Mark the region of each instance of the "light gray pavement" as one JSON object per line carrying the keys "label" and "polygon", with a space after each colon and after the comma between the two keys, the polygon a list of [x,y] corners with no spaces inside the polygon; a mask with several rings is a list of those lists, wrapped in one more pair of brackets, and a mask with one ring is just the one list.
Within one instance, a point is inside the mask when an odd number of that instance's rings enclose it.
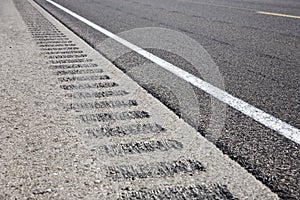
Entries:
{"label": "light gray pavement", "polygon": [[20,0],[3,0],[0,7],[1,47],[0,102],[1,110],[0,117],[0,199],[132,199],[156,197],[178,199],[182,198],[257,199],[278,199],[277,195],[273,193],[244,169],[225,155],[196,131],[114,66],[102,56],[34,3]]}

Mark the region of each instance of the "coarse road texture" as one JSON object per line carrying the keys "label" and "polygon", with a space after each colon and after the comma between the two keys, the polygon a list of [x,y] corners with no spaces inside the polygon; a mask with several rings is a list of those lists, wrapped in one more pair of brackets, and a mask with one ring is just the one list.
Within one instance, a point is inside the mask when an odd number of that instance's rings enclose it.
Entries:
{"label": "coarse road texture", "polygon": [[52,17],[32,1],[14,0],[2,0],[0,26],[4,29],[1,49],[1,102],[0,199],[171,199],[279,199],[277,195],[197,132],[195,129],[181,119],[106,59]]}
{"label": "coarse road texture", "polygon": [[[61,5],[116,34],[137,28],[152,27],[162,27],[181,32],[194,39],[206,49],[216,63],[221,74],[224,79],[225,90],[229,93],[274,116],[300,129],[299,115],[300,105],[299,91],[300,85],[300,19],[290,17],[276,16],[276,13],[296,16],[300,16],[300,2],[295,0],[282,1],[278,0],[247,1],[237,0],[233,1],[217,0],[154,0],[150,1],[142,0],[55,0]],[[300,161],[299,144],[294,143],[237,111],[228,107],[225,118],[225,124],[220,135],[214,143],[224,152],[246,169],[282,198],[291,199],[299,199],[300,195],[299,183],[300,179]],[[82,23],[43,0],[35,0],[43,7],[104,55],[187,122],[192,125],[203,135],[208,135],[207,129],[212,112],[211,99],[206,93],[194,88],[198,108],[195,108],[195,98],[187,95],[185,83],[173,76],[163,71],[136,53],[129,52],[115,59],[113,49],[108,52],[102,47],[103,42],[107,39],[104,35]],[[196,67],[170,50],[155,48],[146,49],[164,59],[201,78]],[[120,35],[134,44],[141,42],[136,37],[126,33]],[[166,40],[159,37],[153,39],[149,34],[150,42],[165,44]],[[274,15],[259,14],[258,11],[274,13]],[[156,70],[148,71],[144,66],[150,66]]]}

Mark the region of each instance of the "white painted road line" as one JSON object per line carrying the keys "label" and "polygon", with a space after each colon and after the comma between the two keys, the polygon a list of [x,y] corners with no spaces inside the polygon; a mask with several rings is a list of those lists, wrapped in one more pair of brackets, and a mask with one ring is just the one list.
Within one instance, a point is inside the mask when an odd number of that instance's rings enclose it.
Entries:
{"label": "white painted road line", "polygon": [[255,12],[258,14],[270,15],[275,16],[286,17],[291,18],[300,19],[300,16],[289,15],[285,14],[276,13],[268,12],[260,11]]}
{"label": "white painted road line", "polygon": [[[256,14],[260,14],[276,16],[285,17],[291,18],[300,19],[300,16],[291,15],[285,14],[277,13],[262,11],[258,11],[253,9],[249,9],[238,7],[223,5],[221,5],[209,3],[198,2],[190,1],[188,2],[202,5],[218,7],[222,8],[233,9],[246,11],[251,12],[255,12]],[[186,0],[181,0],[181,2],[186,2]]]}
{"label": "white painted road line", "polygon": [[291,140],[299,144],[300,144],[300,130],[292,126],[287,123],[282,121],[267,113],[247,103],[212,85],[185,71],[162,59],[133,44],[125,40],[105,29],[88,20],[64,7],[56,3],[51,0],[45,0],[48,2],[79,20],[102,33],[103,34],[111,38],[130,49],[134,51],[155,63],[172,73],[188,82],[223,102],[253,119],[271,129]]}

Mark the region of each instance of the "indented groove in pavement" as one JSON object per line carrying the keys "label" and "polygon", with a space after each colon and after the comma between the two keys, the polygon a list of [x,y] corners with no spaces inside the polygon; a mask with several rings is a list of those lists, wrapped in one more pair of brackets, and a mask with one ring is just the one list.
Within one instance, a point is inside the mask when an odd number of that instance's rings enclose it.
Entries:
{"label": "indented groove in pavement", "polygon": [[62,38],[67,39],[67,35],[66,37],[65,35],[61,33],[51,34],[36,34],[32,33],[32,37],[35,39],[60,39],[58,38],[64,39]]}
{"label": "indented groove in pavement", "polygon": [[118,86],[118,84],[114,82],[101,82],[97,83],[85,83],[76,85],[72,84],[68,85],[60,85],[61,88],[65,90],[78,90],[82,89],[97,88],[105,88],[114,87]]}
{"label": "indented groove in pavement", "polygon": [[110,108],[123,107],[130,107],[137,106],[138,104],[136,100],[117,100],[113,101],[99,101],[93,102],[75,103],[70,104],[65,108],[76,110],[96,109]]}
{"label": "indented groove in pavement", "polygon": [[85,54],[78,54],[75,52],[73,52],[69,55],[55,55],[47,56],[49,55],[45,56],[49,59],[55,59],[70,58],[80,58],[87,57],[87,55]]}
{"label": "indented groove in pavement", "polygon": [[52,41],[61,41],[65,42],[70,40],[68,38],[60,37],[50,37],[52,38],[48,37],[42,37],[44,38],[40,37],[33,37],[36,41],[41,42],[50,43]]}
{"label": "indented groove in pavement", "polygon": [[161,133],[166,131],[167,130],[160,125],[155,123],[150,123],[142,124],[138,123],[140,124],[132,124],[120,126],[103,126],[99,128],[90,129],[86,129],[86,133],[91,136],[96,138],[111,137],[121,137],[135,135],[140,135],[152,133],[153,134]]}
{"label": "indented groove in pavement", "polygon": [[205,167],[200,162],[196,160],[186,159],[177,160],[166,162],[165,161],[146,164],[131,165],[127,165],[111,166],[107,167],[107,178],[111,178],[116,181],[120,179],[133,179],[137,178],[140,179],[173,176],[176,174],[185,173],[189,174],[193,173],[197,173],[205,171]]}
{"label": "indented groove in pavement", "polygon": [[34,38],[37,42],[38,45],[53,44],[69,44],[73,42],[71,41],[67,38],[62,38],[58,37],[54,38],[35,38],[34,36]]}
{"label": "indented groove in pavement", "polygon": [[145,111],[141,111],[137,110],[139,111],[128,111],[117,113],[99,113],[95,114],[79,115],[79,117],[82,121],[86,123],[99,122],[103,122],[119,120],[126,120],[137,119],[148,118],[151,116]]}
{"label": "indented groove in pavement", "polygon": [[[197,199],[204,197],[210,198],[233,199],[234,195],[242,195],[239,193],[246,193],[250,196],[257,192],[270,199],[276,196],[240,167],[218,151],[214,146],[196,134],[195,130],[178,119],[168,110],[160,105],[152,96],[141,97],[140,92],[145,92],[130,81],[125,82],[126,77],[118,75],[119,71],[114,71],[99,61],[94,54],[90,55],[80,43],[71,37],[61,28],[56,28],[56,24],[37,11],[33,4],[20,0],[14,0],[16,5],[35,40],[47,60],[54,77],[58,80],[57,90],[61,91],[72,103],[66,101],[65,111],[75,118],[73,120],[81,123],[74,123],[83,139],[94,144],[86,148],[92,153],[100,156],[101,165],[104,170],[105,184],[111,185],[116,192],[113,199],[132,199],[155,194],[154,198],[168,196],[177,199],[191,197]],[[241,177],[232,178],[222,171],[223,166],[227,171],[241,175]],[[133,190],[128,191],[121,189],[118,185],[129,187],[134,186]],[[142,188],[143,181],[152,181],[152,185]],[[47,36],[42,34],[58,34],[66,37],[59,37]],[[92,82],[100,79],[109,79],[111,82]],[[242,187],[251,183],[251,191]],[[181,179],[186,181],[179,184],[184,186],[176,186]],[[203,185],[194,185],[195,182],[206,183]],[[156,136],[163,134],[163,139]],[[142,181],[135,185],[135,180]],[[75,57],[83,55],[83,59]],[[66,84],[62,82],[72,82],[72,84]],[[78,89],[85,90],[78,93]],[[213,186],[206,184],[213,182]],[[88,91],[92,88],[97,91]],[[234,186],[238,186],[237,190]]]}
{"label": "indented groove in pavement", "polygon": [[63,60],[49,60],[49,63],[54,64],[61,64],[70,63],[68,64],[81,63],[90,62],[94,60],[90,59],[65,59]]}
{"label": "indented groove in pavement", "polygon": [[52,69],[66,69],[81,68],[91,68],[98,67],[98,65],[93,63],[86,63],[82,64],[76,64],[60,65],[50,65],[49,67]]}
{"label": "indented groove in pavement", "polygon": [[187,199],[191,200],[202,199],[213,199],[232,200],[236,199],[231,193],[226,186],[217,184],[214,184],[210,185],[197,185],[185,186],[175,187],[159,188],[152,190],[140,189],[142,190],[136,191],[130,191],[130,189],[129,188],[127,192],[122,192],[118,200],[131,200],[150,199],[154,196],[156,196],[158,200],[159,199]]}
{"label": "indented groove in pavement", "polygon": [[45,54],[50,53],[50,54],[56,52],[71,51],[80,49],[77,47],[54,47],[52,48],[40,48],[40,49],[44,55]]}
{"label": "indented groove in pavement", "polygon": [[35,38],[42,37],[40,38],[46,37],[44,38],[51,37],[67,37],[62,33],[57,33],[59,32],[53,33],[49,33],[43,32],[45,33],[35,33],[33,32],[31,33],[33,38]]}
{"label": "indented groove in pavement", "polygon": [[129,93],[129,92],[122,90],[108,90],[110,91],[94,92],[86,92],[70,93],[66,94],[66,98],[67,97],[78,99],[95,98],[104,98],[117,96],[121,96],[128,95]]}
{"label": "indented groove in pavement", "polygon": [[74,47],[77,45],[75,44],[43,44],[38,46],[42,47]]}
{"label": "indented groove in pavement", "polygon": [[55,40],[69,40],[65,35],[61,35],[55,34],[57,35],[34,35],[32,36],[35,40],[40,41]]}
{"label": "indented groove in pavement", "polygon": [[[55,74],[58,75],[67,75],[82,74],[88,74],[103,73],[103,70],[101,69],[75,69],[76,70],[72,70],[56,71]],[[73,66],[80,66],[78,65],[70,65]],[[72,68],[71,66],[70,68]]]}
{"label": "indented groove in pavement", "polygon": [[61,82],[68,82],[81,81],[85,81],[100,80],[106,80],[110,79],[110,77],[106,75],[96,75],[92,76],[81,76],[65,77],[61,77],[57,79]]}
{"label": "indented groove in pavement", "polygon": [[118,144],[106,145],[93,148],[93,152],[94,151],[101,153],[105,153],[112,157],[115,156],[125,156],[129,154],[135,154],[148,153],[156,151],[168,151],[173,149],[176,150],[180,150],[183,148],[183,144],[176,140],[172,140],[169,139],[165,140],[147,140],[140,142],[120,143]]}
{"label": "indented groove in pavement", "polygon": [[71,49],[70,51],[55,51],[45,52],[42,54],[49,55],[63,55],[68,54],[72,55],[73,53],[76,54],[80,54],[84,52],[82,51],[75,51]]}
{"label": "indented groove in pavement", "polygon": [[59,44],[72,43],[72,41],[68,40],[62,40],[48,41],[49,40],[41,41],[40,39],[36,42],[39,46],[39,44],[43,45],[44,44]]}

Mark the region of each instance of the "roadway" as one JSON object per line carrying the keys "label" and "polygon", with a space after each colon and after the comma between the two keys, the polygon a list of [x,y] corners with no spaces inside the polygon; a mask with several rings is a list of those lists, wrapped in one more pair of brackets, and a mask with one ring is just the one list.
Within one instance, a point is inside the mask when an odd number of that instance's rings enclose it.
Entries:
{"label": "roadway", "polygon": [[[124,1],[112,0],[55,0],[55,2],[113,33],[120,34],[124,38],[135,44],[153,43],[159,44],[180,42],[180,38],[168,38],[161,36],[153,38],[155,29],[149,29],[148,36],[142,29],[143,37],[133,37],[130,31],[147,27],[159,27],[180,32],[190,37],[204,48],[216,64],[220,78],[219,82],[210,77],[206,80],[234,96],[298,129],[300,128],[299,112],[300,108],[299,90],[300,86],[300,2],[293,0],[282,1],[278,0],[233,0],[229,1],[215,0],[128,0]],[[283,198],[297,199],[300,195],[299,183],[300,179],[299,167],[300,163],[299,144],[296,143],[231,107],[226,107],[226,113],[220,114],[225,123],[221,127],[221,133],[214,142],[216,146],[250,172],[273,191]],[[190,86],[168,72],[160,71],[159,67],[136,53],[127,51],[123,54],[115,57],[121,47],[117,45],[108,52],[106,47],[107,36],[79,21],[44,0],[37,0],[37,2],[92,46],[103,54],[122,70],[194,127],[203,135],[208,136],[213,130],[208,129],[214,103],[220,105],[215,107],[225,110],[223,105],[198,88]],[[189,60],[180,56],[173,49],[147,48],[148,51],[184,70],[200,78],[205,78]],[[143,42],[147,36],[150,41]]]}

